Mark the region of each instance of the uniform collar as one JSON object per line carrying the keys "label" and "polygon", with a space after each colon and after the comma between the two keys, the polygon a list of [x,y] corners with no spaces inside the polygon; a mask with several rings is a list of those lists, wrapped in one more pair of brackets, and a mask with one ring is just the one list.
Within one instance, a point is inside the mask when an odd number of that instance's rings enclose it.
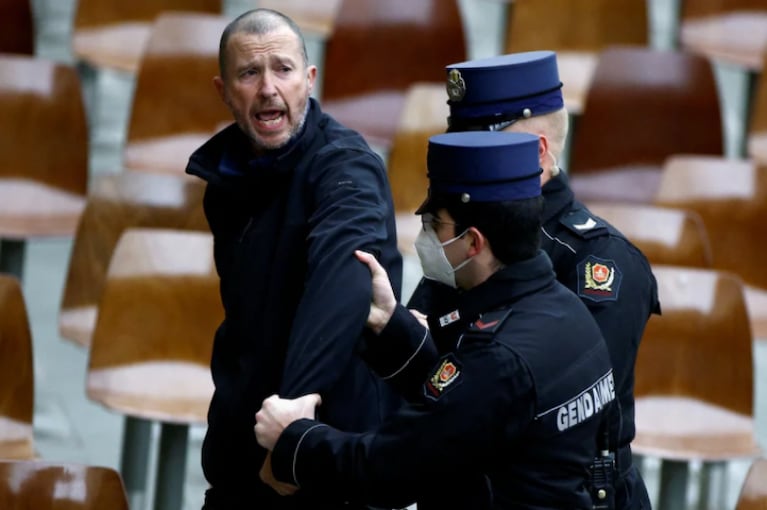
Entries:
{"label": "uniform collar", "polygon": [[544,225],[554,218],[559,217],[563,211],[571,206],[574,200],[574,195],[569,185],[569,180],[567,176],[564,172],[560,171],[558,175],[550,179],[542,188],[542,192],[544,199],[544,204],[542,218]]}

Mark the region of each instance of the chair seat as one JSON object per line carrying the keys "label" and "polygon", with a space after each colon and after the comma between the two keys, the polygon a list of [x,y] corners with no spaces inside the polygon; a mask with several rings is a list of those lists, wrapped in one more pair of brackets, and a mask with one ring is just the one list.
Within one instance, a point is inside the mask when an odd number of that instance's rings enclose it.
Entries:
{"label": "chair seat", "polygon": [[136,141],[127,143],[124,152],[124,166],[129,169],[136,170],[145,170],[184,174],[189,156],[211,137],[213,133],[191,133],[162,137],[144,141]]}
{"label": "chair seat", "polygon": [[70,236],[74,234],[81,214],[85,205],[85,197],[55,188],[29,179],[4,178],[0,180],[0,237],[9,238],[23,238],[39,236]]}
{"label": "chair seat", "polygon": [[576,115],[581,114],[584,109],[585,98],[592,80],[598,61],[598,54],[589,52],[558,51],[557,56],[557,63],[560,79],[563,83],[562,91],[565,105],[569,113]]}
{"label": "chair seat", "polygon": [[115,367],[90,370],[87,379],[87,392],[89,397],[118,412],[146,419],[180,424],[205,423],[209,404],[214,390],[209,368],[198,363],[180,362],[145,362]]}
{"label": "chair seat", "polygon": [[391,91],[354,96],[350,98],[340,100],[322,101],[322,109],[338,121],[348,127],[354,129],[364,136],[368,143],[382,149],[388,149],[393,141],[405,98],[404,94],[398,91]]}
{"label": "chair seat", "polygon": [[97,319],[98,310],[96,305],[77,307],[67,309],[62,309],[59,315],[59,334],[63,337],[74,341],[84,347],[90,346]]}
{"label": "chair seat", "polygon": [[632,450],[639,454],[657,456],[666,459],[686,461],[693,459],[708,461],[728,460],[733,458],[756,456],[761,452],[756,441],[754,427],[754,420],[747,416],[733,412],[721,407],[705,403],[699,400],[682,397],[642,397],[635,400],[637,435],[632,443]]}
{"label": "chair seat", "polygon": [[0,416],[0,458],[5,459],[30,459],[34,457],[33,440],[33,429],[32,424],[15,420]]}
{"label": "chair seat", "polygon": [[660,184],[661,176],[661,167],[652,165],[643,166],[637,165],[632,166],[604,169],[594,173],[580,172],[570,175],[570,183],[577,199],[585,202],[596,201],[630,203],[651,203],[655,197]]}
{"label": "chair seat", "polygon": [[83,60],[96,67],[103,67],[112,68],[131,73],[136,73],[151,32],[151,24],[146,22],[130,22],[109,25],[96,28],[81,28],[76,30],[72,37],[73,53]]}
{"label": "chair seat", "polygon": [[767,12],[761,11],[739,11],[721,15],[685,21],[682,25],[680,31],[680,37],[683,47],[714,59],[719,59],[755,70],[761,69],[764,54],[767,50]]}
{"label": "chair seat", "polygon": [[767,132],[760,132],[750,136],[748,142],[748,153],[751,158],[762,164],[767,164]]}

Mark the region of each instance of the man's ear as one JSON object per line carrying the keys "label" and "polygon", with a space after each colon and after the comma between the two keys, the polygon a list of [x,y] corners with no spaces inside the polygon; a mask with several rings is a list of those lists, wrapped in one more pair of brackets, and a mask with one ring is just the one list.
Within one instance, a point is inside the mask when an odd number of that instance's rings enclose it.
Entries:
{"label": "man's ear", "polygon": [[478,254],[484,250],[487,245],[487,240],[483,234],[479,230],[474,227],[470,227],[468,230],[466,235],[470,238],[469,256],[472,257]]}
{"label": "man's ear", "polygon": [[223,80],[220,76],[215,76],[213,79],[213,83],[219,96],[224,103],[228,105],[228,103],[225,92],[225,88]]}
{"label": "man's ear", "polygon": [[307,76],[308,88],[310,94],[313,90],[316,79],[317,73],[317,67],[314,65],[310,65],[307,70]]}

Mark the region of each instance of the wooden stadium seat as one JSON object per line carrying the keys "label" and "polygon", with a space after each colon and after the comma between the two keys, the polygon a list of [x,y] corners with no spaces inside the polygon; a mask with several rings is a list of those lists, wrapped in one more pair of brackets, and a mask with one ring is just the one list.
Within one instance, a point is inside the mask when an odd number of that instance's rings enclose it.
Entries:
{"label": "wooden stadium seat", "polygon": [[80,60],[95,68],[109,68],[135,74],[150,34],[152,22],[161,12],[170,10],[193,11],[220,13],[222,9],[222,0],[78,0],[77,4],[72,37],[72,52]]}
{"label": "wooden stadium seat", "polygon": [[139,66],[124,154],[124,166],[129,169],[171,172],[183,174],[190,154],[211,137],[220,126],[231,123],[231,114],[215,91],[212,78],[218,74],[218,51],[219,39],[229,20],[221,15],[186,12],[168,12],[158,16],[153,25],[151,36]]}
{"label": "wooden stadium seat", "polygon": [[0,509],[9,510],[129,510],[122,481],[118,473],[111,468],[65,463],[55,463],[40,461],[0,461]]}
{"label": "wooden stadium seat", "polygon": [[445,83],[445,65],[466,60],[466,46],[460,11],[456,0],[342,0],[332,35],[326,43],[322,83],[322,108],[345,125],[360,132],[369,142],[377,147],[388,150],[393,140],[404,103],[406,89],[415,82],[430,82]]}
{"label": "wooden stadium seat", "polygon": [[387,162],[387,173],[391,188],[397,219],[397,233],[399,250],[403,253],[415,254],[413,243],[421,227],[420,218],[414,214],[425,198],[428,185],[426,162],[428,138],[433,135],[445,132],[449,110],[444,83],[417,83],[410,86],[406,93],[405,100]]}
{"label": "wooden stadium seat", "polygon": [[652,264],[661,264],[708,268],[712,266],[712,250],[707,232],[699,215],[693,211],[675,208],[662,207],[649,204],[632,204],[592,203],[588,206],[593,213],[605,219],[618,229],[641,250]]}
{"label": "wooden stadium seat", "polygon": [[209,233],[159,229],[129,229],[123,233],[112,256],[99,306],[99,312],[90,351],[86,385],[89,398],[126,417],[122,451],[121,472],[130,496],[144,492],[150,421],[159,421],[161,428],[154,509],[181,508],[189,424],[204,424],[213,389],[209,367],[214,333],[224,317],[218,291],[219,282],[213,260],[213,240]]}
{"label": "wooden stadium seat", "polygon": [[35,26],[32,11],[31,0],[0,0],[0,53],[12,53],[19,54],[34,55],[35,51]]}
{"label": "wooden stadium seat", "polygon": [[[758,79],[758,84],[755,90],[753,100],[750,107],[751,108],[749,129],[747,135],[747,154],[756,161],[761,164],[767,164],[767,73],[763,72]],[[767,49],[764,53],[764,60],[763,69],[767,69]]]}
{"label": "wooden stadium seat", "polygon": [[117,174],[105,175],[95,181],[75,236],[64,287],[59,319],[59,332],[61,336],[86,347],[90,344],[98,313],[98,303],[102,293],[109,262],[119,238],[128,227],[149,227],[204,231],[209,231],[202,207],[204,185],[201,181],[178,175],[154,174],[127,170]]}
{"label": "wooden stadium seat", "polygon": [[654,265],[653,270],[658,283],[662,314],[651,316],[644,333],[636,364],[635,392],[636,400],[636,435],[631,449],[638,454],[662,458],[659,508],[684,508],[688,460],[702,461],[705,470],[733,459],[760,455],[755,435],[753,404],[754,386],[751,333],[741,280],[733,274],[712,270]]}
{"label": "wooden stadium seat", "polygon": [[19,282],[16,278],[6,274],[0,274],[0,354],[0,421],[0,459],[26,459],[34,457],[33,436],[34,384],[31,333],[25,303]]}
{"label": "wooden stadium seat", "polygon": [[767,247],[764,237],[764,221],[767,216],[767,165],[760,166],[751,161],[691,156],[687,157],[679,156],[671,158],[665,166],[656,200],[657,205],[686,208],[695,211],[700,215],[712,241],[713,267],[738,274],[746,284],[746,295],[753,332],[757,338],[767,338],[767,266],[763,263]]}
{"label": "wooden stadium seat", "polygon": [[584,100],[592,79],[599,52],[609,46],[618,44],[647,46],[649,39],[647,0],[514,0],[509,6],[506,25],[505,53],[544,50],[556,51],[565,104],[571,114],[579,114],[583,111]]}
{"label": "wooden stadium seat", "polygon": [[683,49],[701,54],[709,58],[755,71],[762,69],[763,56],[767,51],[767,4],[762,0],[683,0],[681,4],[680,28],[679,32],[680,44]]}
{"label": "wooden stadium seat", "polygon": [[85,202],[88,166],[88,134],[78,75],[72,67],[38,58],[5,54],[0,56],[0,121],[0,271],[10,272],[21,277],[23,266],[24,240],[44,236],[71,236],[74,232]]}
{"label": "wooden stadium seat", "polygon": [[736,510],[767,510],[767,459],[762,457],[754,461],[750,467],[743,484],[737,501]]}
{"label": "wooden stadium seat", "polygon": [[668,52],[636,47],[612,47],[600,53],[598,65],[586,101],[586,111],[578,120],[573,133],[569,168],[572,188],[579,199],[585,201],[651,203],[657,191],[662,166],[668,156],[679,153],[723,155],[723,136],[717,87],[710,63],[704,57],[677,52]]}

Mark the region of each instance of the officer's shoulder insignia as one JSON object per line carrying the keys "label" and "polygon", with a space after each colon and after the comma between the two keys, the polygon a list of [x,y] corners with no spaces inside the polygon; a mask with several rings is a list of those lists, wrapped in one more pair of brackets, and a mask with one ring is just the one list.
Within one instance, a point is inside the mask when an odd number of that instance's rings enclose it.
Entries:
{"label": "officer's shoulder insignia", "polygon": [[596,302],[605,301],[615,301],[618,299],[620,287],[622,279],[622,273],[620,269],[613,260],[599,258],[593,255],[589,255],[577,265],[578,281],[578,295]]}
{"label": "officer's shoulder insignia", "polygon": [[448,354],[440,360],[434,371],[424,385],[424,393],[426,397],[436,401],[439,398],[450,389],[459,385],[462,380],[462,366],[453,354]]}
{"label": "officer's shoulder insignia", "polygon": [[566,227],[570,231],[583,238],[590,238],[608,233],[607,227],[603,220],[595,216],[585,209],[578,209],[560,217],[560,223]]}
{"label": "officer's shoulder insignia", "polygon": [[478,334],[487,334],[491,335],[498,331],[510,314],[512,310],[511,308],[505,308],[507,309],[498,310],[485,313],[468,327],[467,333]]}

